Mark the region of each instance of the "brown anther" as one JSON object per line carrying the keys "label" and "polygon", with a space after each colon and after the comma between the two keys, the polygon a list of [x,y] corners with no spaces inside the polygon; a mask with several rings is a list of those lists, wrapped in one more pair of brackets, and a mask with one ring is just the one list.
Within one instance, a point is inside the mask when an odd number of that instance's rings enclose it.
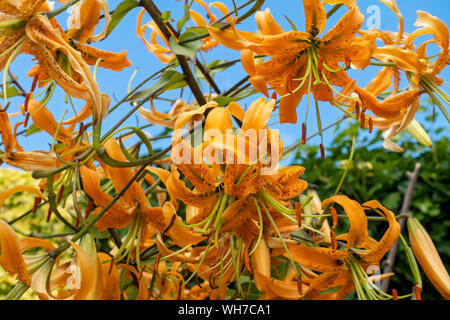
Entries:
{"label": "brown anther", "polygon": [[76,138],[80,137],[84,132],[85,128],[83,122],[81,122],[80,125],[78,134]]}
{"label": "brown anther", "polygon": [[58,196],[57,200],[57,204],[59,204],[60,203],[64,192],[65,186],[63,185],[61,185]]}
{"label": "brown anther", "polygon": [[299,229],[300,227],[301,229],[302,221],[302,209],[300,205],[301,204],[297,202],[296,204],[295,202],[295,207],[296,215]]}
{"label": "brown anther", "polygon": [[336,250],[337,248],[337,241],[335,233],[332,231],[330,231],[331,239],[332,250]]}
{"label": "brown anther", "polygon": [[360,127],[361,129],[365,127],[365,115],[364,111],[362,111],[360,117],[361,115],[360,122]]}
{"label": "brown anther", "polygon": [[322,161],[324,158],[325,160],[325,150],[323,145],[321,142],[320,147],[320,151]]}
{"label": "brown anther", "polygon": [[372,133],[373,129],[373,122],[372,117],[369,117],[369,133]]}
{"label": "brown anther", "polygon": [[35,213],[36,212],[38,207],[42,200],[43,199],[39,197],[35,197],[34,199],[33,210],[32,208],[32,213]]}
{"label": "brown anther", "polygon": [[27,127],[30,116],[30,113],[26,113],[25,119],[24,122],[24,127],[26,128]]}
{"label": "brown anther", "polygon": [[286,84],[286,88],[289,93],[293,92],[292,91],[293,83],[293,75],[291,74],[290,73],[287,77]]}
{"label": "brown anther", "polygon": [[350,58],[346,56],[345,58],[345,62],[346,66],[347,69],[351,67],[351,62]]}
{"label": "brown anther", "polygon": [[318,60],[318,72],[319,76],[322,75],[323,65],[324,61],[323,57],[319,57]]}
{"label": "brown anther", "polygon": [[25,97],[24,106],[24,111],[25,113],[28,112],[28,106],[31,96],[31,92],[29,93],[27,93]]}
{"label": "brown anther", "polygon": [[393,300],[398,300],[398,294],[396,289],[392,289],[392,296]]}
{"label": "brown anther", "polygon": [[304,144],[306,143],[306,138],[307,130],[306,123],[302,123],[302,135],[301,139],[303,145]]}
{"label": "brown anther", "polygon": [[85,217],[86,220],[88,218],[93,208],[94,204],[95,203],[91,200],[90,200],[87,207]]}
{"label": "brown anther", "polygon": [[248,249],[247,245],[244,250],[244,264],[247,271],[250,277],[252,274],[252,272],[250,260]]}
{"label": "brown anther", "polygon": [[297,282],[297,288],[298,292],[302,297],[303,295],[302,280],[302,279],[301,275],[298,275]]}
{"label": "brown anther", "polygon": [[77,217],[75,225],[76,228],[80,227],[79,226],[79,218]]}
{"label": "brown anther", "polygon": [[355,105],[355,115],[357,120],[359,119],[360,115],[360,107],[359,102],[356,102]]}
{"label": "brown anther", "polygon": [[50,220],[51,216],[51,214],[52,212],[50,207],[49,206],[48,211],[46,219],[47,224]]}
{"label": "brown anther", "polygon": [[32,85],[30,91],[30,92],[34,92],[35,89],[37,85],[38,79],[38,75],[35,75],[33,79]]}
{"label": "brown anther", "polygon": [[338,223],[338,217],[336,209],[333,207],[331,207],[329,208],[332,216],[333,226],[332,224],[332,229],[335,229],[337,227]]}
{"label": "brown anther", "polygon": [[271,96],[271,100],[272,99],[276,101],[277,97],[277,93],[274,91]]}
{"label": "brown anther", "polygon": [[421,296],[421,292],[419,287],[416,285],[412,288],[414,289],[414,293],[416,298],[416,300],[422,300]]}

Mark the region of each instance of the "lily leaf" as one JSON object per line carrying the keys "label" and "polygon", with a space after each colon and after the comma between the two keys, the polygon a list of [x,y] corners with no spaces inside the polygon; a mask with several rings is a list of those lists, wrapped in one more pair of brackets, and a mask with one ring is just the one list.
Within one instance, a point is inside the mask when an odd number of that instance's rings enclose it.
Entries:
{"label": "lily leaf", "polygon": [[213,99],[214,101],[218,103],[219,106],[223,106],[233,101],[238,101],[256,93],[258,92],[255,89],[251,88],[247,88],[236,95],[232,97],[229,97],[219,96]]}
{"label": "lily leaf", "polygon": [[202,46],[202,40],[197,40],[181,44],[178,42],[198,36],[198,34],[192,31],[187,31],[179,37],[179,41],[174,37],[172,36],[169,41],[169,45],[172,52],[178,55],[182,55],[194,59],[197,52]]}
{"label": "lily leaf", "polygon": [[115,28],[126,15],[128,12],[137,7],[139,7],[139,2],[135,0],[125,0],[118,5],[114,11],[113,15],[112,13],[111,21],[107,29],[107,35],[109,35]]}
{"label": "lily leaf", "polygon": [[170,70],[163,73],[161,78],[151,87],[144,90],[138,92],[131,96],[130,100],[136,100],[144,98],[153,96],[163,91],[184,87],[186,83],[182,74],[174,70]]}

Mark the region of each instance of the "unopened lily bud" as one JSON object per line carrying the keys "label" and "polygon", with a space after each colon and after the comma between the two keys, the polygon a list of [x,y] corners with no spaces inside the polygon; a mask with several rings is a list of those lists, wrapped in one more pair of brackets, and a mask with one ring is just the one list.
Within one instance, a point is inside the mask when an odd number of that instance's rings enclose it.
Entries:
{"label": "unopened lily bud", "polygon": [[424,129],[414,118],[412,121],[406,128],[411,135],[420,143],[425,146],[430,147],[432,146],[432,142],[426,131]]}
{"label": "unopened lily bud", "polygon": [[414,218],[409,218],[407,222],[410,243],[415,256],[428,278],[444,298],[450,299],[450,277],[443,263],[435,246],[427,232],[420,222]]}

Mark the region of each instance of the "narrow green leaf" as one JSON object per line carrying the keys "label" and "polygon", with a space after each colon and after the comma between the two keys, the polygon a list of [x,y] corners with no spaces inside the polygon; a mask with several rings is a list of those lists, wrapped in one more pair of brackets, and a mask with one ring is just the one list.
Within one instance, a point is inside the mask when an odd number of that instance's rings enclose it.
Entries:
{"label": "narrow green leaf", "polygon": [[[169,45],[173,53],[180,55],[186,56],[192,58],[190,59],[195,59],[195,56],[197,52],[202,46],[202,41],[200,40],[192,41],[184,44],[180,44],[175,37],[172,36],[169,41]],[[190,31],[186,31],[186,32],[182,34],[179,38],[179,42],[180,41],[198,36],[198,34],[194,32]]]}
{"label": "narrow green leaf", "polygon": [[227,97],[219,96],[213,99],[214,101],[218,103],[219,106],[223,106],[233,101],[238,101],[256,93],[258,92],[255,89],[251,88],[247,88],[238,94],[232,97]]}
{"label": "narrow green leaf", "polygon": [[163,73],[160,79],[151,87],[138,92],[131,96],[129,100],[136,100],[151,96],[153,96],[158,93],[165,90],[171,90],[176,88],[180,88],[185,84],[184,77],[181,73],[173,70],[170,70]]}
{"label": "narrow green leaf", "polygon": [[112,13],[111,21],[107,29],[107,35],[109,35],[120,22],[126,15],[129,12],[133,9],[137,7],[139,7],[139,2],[135,0],[125,0],[118,5],[114,11],[113,15]]}
{"label": "narrow green leaf", "polygon": [[43,131],[41,130],[43,129],[38,128],[33,124],[31,124],[28,128],[26,132],[26,136],[29,136],[35,133]]}
{"label": "narrow green leaf", "polygon": [[165,23],[173,21],[172,16],[171,18],[171,13],[170,11],[166,11],[162,13],[160,17],[161,17],[162,21]]}

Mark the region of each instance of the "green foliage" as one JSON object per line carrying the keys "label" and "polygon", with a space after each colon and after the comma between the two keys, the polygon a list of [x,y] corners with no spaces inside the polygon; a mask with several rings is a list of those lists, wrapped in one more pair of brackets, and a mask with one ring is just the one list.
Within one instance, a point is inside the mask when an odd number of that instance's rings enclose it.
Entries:
{"label": "green foliage", "polygon": [[[450,223],[447,217],[450,192],[447,187],[450,179],[449,162],[450,145],[448,136],[443,136],[434,140],[433,148],[427,148],[416,142],[407,134],[401,137],[400,144],[406,151],[402,153],[389,152],[381,147],[382,140],[381,132],[375,131],[369,135],[364,131],[360,131],[358,136],[359,129],[355,124],[336,133],[327,132],[335,135],[334,140],[327,146],[325,159],[321,160],[318,147],[309,145],[300,147],[297,151],[294,162],[307,168],[302,178],[309,182],[310,187],[316,188],[322,200],[333,195],[345,168],[352,144],[352,136],[358,135],[356,149],[353,162],[340,192],[361,203],[374,199],[395,213],[399,214],[408,184],[407,171],[412,172],[417,162],[421,164],[419,175],[412,202],[409,211],[423,224],[434,241],[444,263],[448,268],[450,261]],[[395,268],[395,275],[391,280],[391,288],[396,288],[399,292],[406,293],[410,292],[413,282],[413,278],[409,269],[403,246],[400,247]],[[433,288],[422,271],[422,277],[424,281],[423,299],[439,299],[441,295]],[[385,224],[378,222],[370,223],[369,234],[379,240],[386,227]],[[433,129],[429,134],[435,137],[441,133],[442,129]]]}
{"label": "green foliage", "polygon": [[114,11],[113,15],[112,15],[110,24],[108,25],[107,34],[108,35],[111,33],[120,22],[127,14],[129,12],[133,9],[137,7],[139,7],[139,2],[135,0],[127,0],[122,2],[118,5]]}

